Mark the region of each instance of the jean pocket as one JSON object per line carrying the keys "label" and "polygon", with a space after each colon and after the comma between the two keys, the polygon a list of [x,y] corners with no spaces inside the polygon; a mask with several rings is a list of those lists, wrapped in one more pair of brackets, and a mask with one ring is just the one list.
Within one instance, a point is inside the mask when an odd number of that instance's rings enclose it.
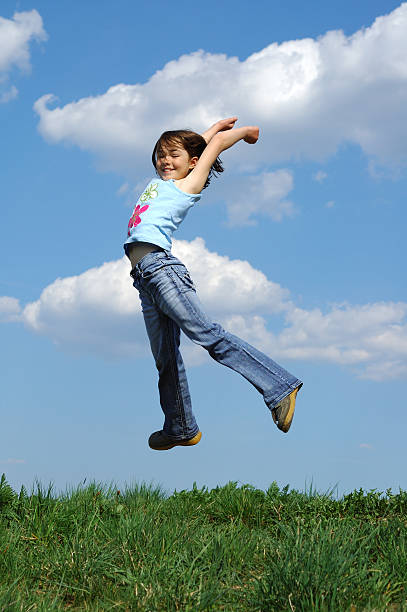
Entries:
{"label": "jean pocket", "polygon": [[196,291],[194,284],[187,269],[182,265],[173,265],[172,270],[176,276],[181,282],[183,286],[185,291],[188,290]]}

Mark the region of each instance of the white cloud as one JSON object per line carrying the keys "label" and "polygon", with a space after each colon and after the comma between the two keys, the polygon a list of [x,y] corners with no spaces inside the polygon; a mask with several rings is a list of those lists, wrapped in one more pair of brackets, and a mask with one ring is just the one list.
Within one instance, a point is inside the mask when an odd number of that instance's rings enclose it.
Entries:
{"label": "white cloud", "polygon": [[403,164],[407,158],[407,123],[404,116],[407,103],[407,2],[388,15],[377,18],[371,27],[363,29],[348,37],[341,31],[332,31],[319,38],[273,43],[242,61],[235,57],[198,51],[169,62],[144,84],[117,84],[100,96],[84,98],[59,107],[49,108],[55,97],[46,94],[35,103],[41,134],[51,142],[69,142],[97,154],[107,166],[131,174],[133,167],[144,173],[153,143],[162,130],[185,126],[201,130],[220,117],[238,114],[241,123],[258,123],[261,127],[261,138],[255,147],[239,145],[226,154],[235,169],[253,167],[300,158],[320,160],[334,153],[342,142],[350,142],[359,145],[367,155],[387,164]]}
{"label": "white cloud", "polygon": [[329,200],[331,201],[326,202],[325,207],[328,208],[333,208],[335,206],[335,202],[333,200]]}
{"label": "white cloud", "polygon": [[107,263],[99,267],[90,269],[80,275],[56,280],[43,290],[39,299],[27,305],[22,314],[22,319],[29,328],[38,333],[48,336],[58,345],[66,346],[71,349],[80,351],[84,350],[112,356],[144,353],[144,334],[140,324],[141,315],[138,297],[131,283],[128,260],[123,259]]}
{"label": "white cloud", "polygon": [[[332,306],[325,314],[319,309],[307,310],[296,307],[290,299],[288,290],[269,280],[246,261],[234,260],[209,251],[200,237],[191,242],[175,241],[174,252],[188,267],[197,287],[200,298],[211,317],[224,325],[226,329],[240,336],[283,363],[292,359],[331,363],[349,367],[360,377],[378,380],[387,380],[407,377],[407,303],[386,302],[360,305],[339,304]],[[130,264],[124,258],[89,270],[77,276],[57,280],[45,288],[37,301],[27,304],[20,315],[18,302],[12,298],[0,298],[5,320],[22,320],[30,330],[48,337],[63,348],[78,351],[90,351],[106,357],[135,357],[147,354],[148,349],[138,296],[129,277]],[[187,348],[190,362],[199,363],[204,359],[205,353]],[[279,332],[272,332],[269,325],[280,316]]]}
{"label": "white cloud", "polygon": [[[58,279],[44,289],[39,299],[23,308],[22,319],[29,329],[49,337],[56,343],[77,350],[86,350],[107,355],[119,356],[144,354],[146,350],[146,341],[138,295],[132,285],[129,261],[125,257],[120,260],[106,263],[100,267],[90,269],[78,276]],[[263,273],[252,268],[248,262],[230,259],[208,251],[202,239],[198,238],[191,242],[174,241],[174,253],[182,259],[189,268],[206,307],[221,317],[233,307],[239,312],[251,313],[259,309],[263,312],[278,313],[288,307],[288,291],[268,280]]]}
{"label": "white cloud", "polygon": [[12,297],[4,296],[0,296],[0,322],[4,322],[16,320],[18,319],[21,313],[21,310],[19,302],[16,298]]}
{"label": "white cloud", "polygon": [[363,371],[360,374],[360,378],[382,381],[397,379],[403,379],[407,378],[407,366],[406,359],[393,359],[392,361],[391,356],[385,361],[379,361],[375,363],[367,364]]}
{"label": "white cloud", "polygon": [[230,330],[277,359],[286,360],[296,359],[317,362],[326,362],[350,367],[358,377],[372,380],[381,381],[407,377],[407,303],[375,303],[358,306],[334,306],[324,315],[319,309],[308,311],[297,308],[288,308],[285,314],[286,327],[278,334],[274,334],[268,329],[266,317],[258,315],[232,315],[224,323]]}
{"label": "white cloud", "polygon": [[[12,19],[7,19],[0,16],[0,84],[7,82],[9,73],[16,67],[25,72],[30,71],[30,44],[33,40],[38,42],[47,40],[47,35],[43,27],[43,22],[39,13],[35,10],[20,12],[15,12]],[[18,92],[14,85],[7,91],[2,92],[0,96],[0,102],[6,102],[16,97]]]}
{"label": "white cloud", "polygon": [[278,284],[271,281],[259,270],[254,269],[246,260],[231,260],[226,256],[222,256],[207,249],[203,238],[197,238],[191,242],[183,241],[174,241],[173,253],[183,261],[190,271],[198,290],[200,298],[208,310],[223,316],[232,312],[236,312],[246,314],[260,312],[271,314],[280,313],[290,307],[289,292]]}
{"label": "white cloud", "polygon": [[407,364],[407,303],[384,302],[364,305],[336,305],[325,315],[318,308],[311,311],[295,308],[288,312],[286,317],[287,327],[278,337],[280,350],[288,357],[306,359],[318,359],[346,365],[355,366],[359,375],[378,380],[402,377]]}
{"label": "white cloud", "polygon": [[227,204],[228,215],[230,225],[251,225],[258,222],[252,217],[259,215],[269,217],[274,221],[280,221],[286,216],[292,216],[295,212],[294,204],[285,198],[293,188],[294,183],[292,173],[284,168],[273,172],[264,172],[256,176],[235,177],[233,183],[225,184],[216,191],[224,194],[224,198]]}
{"label": "white cloud", "polygon": [[24,464],[26,461],[24,459],[8,458],[9,459],[0,461],[1,464]]}

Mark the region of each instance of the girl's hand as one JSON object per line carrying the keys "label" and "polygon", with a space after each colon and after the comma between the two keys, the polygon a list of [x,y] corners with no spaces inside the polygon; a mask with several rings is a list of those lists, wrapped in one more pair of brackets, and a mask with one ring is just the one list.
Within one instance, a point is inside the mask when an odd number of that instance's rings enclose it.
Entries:
{"label": "girl's hand", "polygon": [[246,135],[243,139],[246,143],[252,144],[256,143],[259,137],[259,127],[257,126],[249,126],[245,129],[247,130],[247,134]]}
{"label": "girl's hand", "polygon": [[218,121],[215,125],[217,129],[217,132],[222,131],[228,130],[233,128],[237,120],[236,116],[224,119]]}
{"label": "girl's hand", "polygon": [[202,134],[202,136],[208,144],[215,134],[221,131],[225,131],[233,128],[237,120],[236,116],[220,120],[214,124]]}

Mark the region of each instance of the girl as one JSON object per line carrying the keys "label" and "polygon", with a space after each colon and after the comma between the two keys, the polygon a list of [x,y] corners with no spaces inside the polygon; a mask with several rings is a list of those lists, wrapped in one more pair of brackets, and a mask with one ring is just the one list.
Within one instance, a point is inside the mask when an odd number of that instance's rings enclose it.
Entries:
{"label": "girl", "polygon": [[185,266],[171,254],[171,237],[189,210],[200,198],[201,191],[209,184],[212,175],[224,171],[218,155],[241,140],[253,145],[258,141],[259,128],[254,126],[234,128],[237,117],[232,117],[217,122],[202,135],[186,130],[164,132],[154,147],[152,161],[159,178],[152,179],[138,200],[129,223],[125,251],[131,262],[133,283],[139,292],[146,329],[159,375],[159,391],[161,407],[165,416],[163,429],[151,434],[148,445],[154,450],[165,450],[178,446],[192,446],[200,441],[201,435],[192,410],[186,374],[179,348],[181,330],[194,342],[203,346],[216,361],[240,373],[261,393],[278,428],[284,432],[289,430],[294,414],[296,395],[303,383],[258,350],[211,321],[203,311],[192,281]]}

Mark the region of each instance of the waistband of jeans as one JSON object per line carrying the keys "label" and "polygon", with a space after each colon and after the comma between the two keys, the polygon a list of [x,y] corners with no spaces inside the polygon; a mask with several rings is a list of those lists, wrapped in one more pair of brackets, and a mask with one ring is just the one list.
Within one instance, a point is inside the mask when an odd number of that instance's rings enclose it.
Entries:
{"label": "waistband of jeans", "polygon": [[159,251],[154,251],[146,254],[135,266],[130,272],[130,276],[135,277],[142,274],[145,270],[156,262],[162,261],[163,265],[169,265],[175,258],[170,251],[161,250]]}

